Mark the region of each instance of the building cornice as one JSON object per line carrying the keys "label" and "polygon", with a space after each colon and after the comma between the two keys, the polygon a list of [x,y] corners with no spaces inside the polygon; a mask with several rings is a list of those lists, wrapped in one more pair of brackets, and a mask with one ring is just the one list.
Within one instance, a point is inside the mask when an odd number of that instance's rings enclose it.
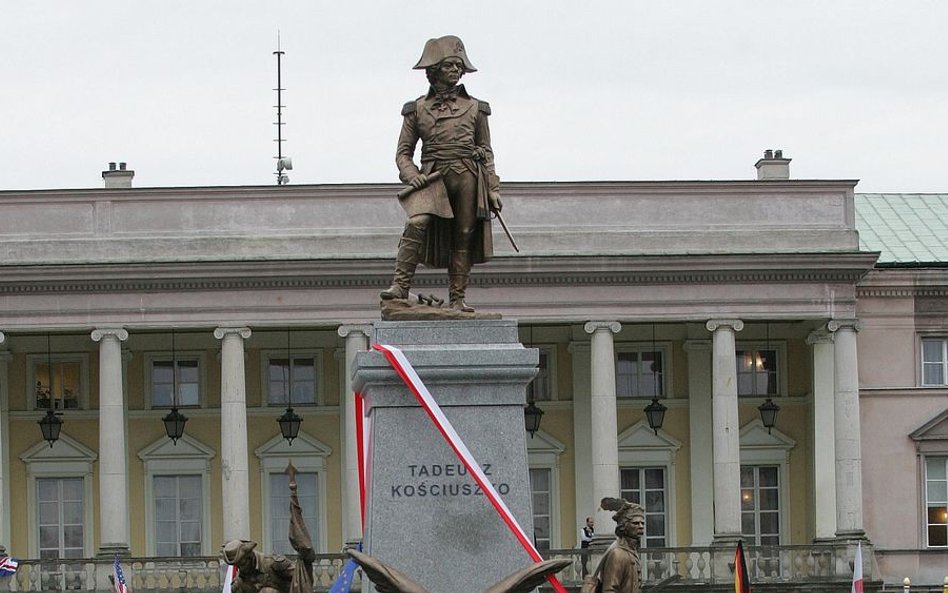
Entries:
{"label": "building cornice", "polygon": [[[875,255],[862,253],[820,253],[816,254],[772,254],[676,256],[602,256],[500,257],[476,269],[472,280],[480,287],[586,285],[753,284],[784,283],[856,283],[871,267]],[[20,294],[245,290],[341,289],[378,287],[390,281],[392,264],[389,260],[370,259],[366,260],[302,260],[121,264],[84,264],[25,266],[0,266],[0,294]],[[443,285],[443,271],[421,270],[416,278],[417,287]]]}

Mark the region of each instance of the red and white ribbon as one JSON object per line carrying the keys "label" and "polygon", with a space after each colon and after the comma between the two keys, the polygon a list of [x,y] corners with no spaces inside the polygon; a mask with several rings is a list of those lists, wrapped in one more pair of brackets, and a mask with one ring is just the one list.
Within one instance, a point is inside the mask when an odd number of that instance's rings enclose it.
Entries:
{"label": "red and white ribbon", "polygon": [[[374,344],[373,348],[381,352],[417,399],[446,441],[467,469],[505,523],[535,563],[544,560],[486,476],[474,457],[421,380],[401,350],[394,346]],[[566,593],[565,589],[554,575],[548,575],[547,579],[558,593]]]}

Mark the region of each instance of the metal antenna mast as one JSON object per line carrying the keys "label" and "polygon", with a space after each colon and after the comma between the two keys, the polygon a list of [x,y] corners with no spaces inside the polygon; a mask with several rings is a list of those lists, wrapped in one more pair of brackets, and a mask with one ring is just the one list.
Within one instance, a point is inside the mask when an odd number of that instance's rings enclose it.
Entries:
{"label": "metal antenna mast", "polygon": [[281,50],[279,30],[278,33],[278,47],[277,51],[273,52],[277,59],[277,88],[275,89],[277,93],[277,120],[275,124],[277,127],[277,139],[275,140],[278,150],[276,167],[277,185],[284,185],[289,182],[289,178],[284,171],[288,170],[292,170],[292,160],[288,157],[284,158],[282,151],[282,145],[284,141],[282,134],[282,129],[284,125],[282,118],[282,90],[283,92],[281,77],[281,59],[285,52]]}

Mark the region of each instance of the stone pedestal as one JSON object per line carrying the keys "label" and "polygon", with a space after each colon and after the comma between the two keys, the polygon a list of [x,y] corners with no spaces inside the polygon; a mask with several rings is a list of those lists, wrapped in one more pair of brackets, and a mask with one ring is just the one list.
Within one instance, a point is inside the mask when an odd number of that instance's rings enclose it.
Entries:
{"label": "stone pedestal", "polygon": [[[366,523],[364,533],[365,551],[406,574],[432,593],[449,593],[486,587],[532,562],[425,412],[380,352],[358,353],[353,365],[354,386],[366,399],[366,413],[371,441]],[[511,320],[443,321],[376,322],[373,342],[400,347],[529,537],[533,533],[530,489],[523,410],[526,386],[536,373],[539,351],[525,348],[519,343],[516,322]]]}

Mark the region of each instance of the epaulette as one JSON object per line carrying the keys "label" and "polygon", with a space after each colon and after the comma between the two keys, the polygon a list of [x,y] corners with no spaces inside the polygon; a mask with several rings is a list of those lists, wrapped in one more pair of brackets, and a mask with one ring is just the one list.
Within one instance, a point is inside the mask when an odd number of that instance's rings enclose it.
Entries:
{"label": "epaulette", "polygon": [[491,114],[490,106],[488,102],[480,100],[478,100],[478,107],[479,111],[487,115]]}
{"label": "epaulette", "polygon": [[403,116],[415,114],[416,112],[416,100],[411,100],[413,101],[406,102],[403,106],[401,113]]}

